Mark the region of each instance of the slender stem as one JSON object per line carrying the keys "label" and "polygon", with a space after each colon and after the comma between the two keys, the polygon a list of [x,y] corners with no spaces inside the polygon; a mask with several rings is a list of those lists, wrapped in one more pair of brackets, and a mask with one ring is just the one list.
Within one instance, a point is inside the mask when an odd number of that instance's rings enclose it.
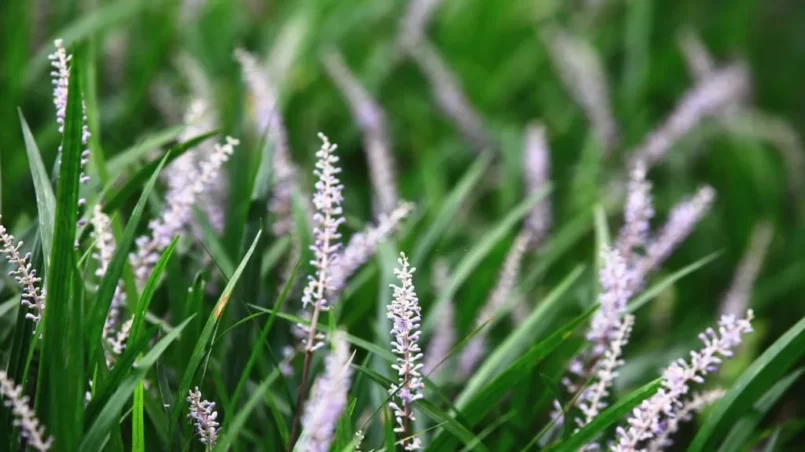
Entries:
{"label": "slender stem", "polygon": [[307,381],[311,362],[312,362],[312,350],[306,350],[301,383],[298,392],[295,414],[294,417],[291,431],[288,451],[292,452],[298,438],[299,430],[307,385]]}

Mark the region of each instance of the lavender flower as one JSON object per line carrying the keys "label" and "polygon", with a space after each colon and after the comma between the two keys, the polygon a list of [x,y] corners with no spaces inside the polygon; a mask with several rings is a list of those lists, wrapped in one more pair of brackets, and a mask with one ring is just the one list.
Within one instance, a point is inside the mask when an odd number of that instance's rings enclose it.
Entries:
{"label": "lavender flower", "polygon": [[[56,115],[59,133],[63,134],[66,116],[66,111],[68,96],[70,65],[72,59],[72,55],[68,55],[64,47],[62,39],[56,39],[54,42],[56,49],[54,53],[48,56],[54,71],[51,71],[52,83],[54,87],[53,94],[53,101],[56,108]],[[83,170],[88,162],[90,155],[88,147],[91,134],[87,123],[86,106],[82,98],[82,129],[81,142],[84,147],[81,154],[80,161],[80,166],[82,171],[79,177],[80,184],[88,184],[90,180],[89,176],[85,174]],[[86,198],[80,198],[77,206],[82,207],[86,202]],[[79,226],[83,226],[87,222],[83,219],[79,219]],[[62,148],[60,144],[59,153],[61,154]]]}
{"label": "lavender flower", "polygon": [[20,248],[24,245],[22,241],[16,242],[14,236],[10,234],[2,224],[0,224],[0,254],[3,254],[8,262],[15,267],[10,273],[22,288],[21,301],[22,306],[29,309],[32,312],[27,313],[25,317],[34,322],[37,327],[44,314],[45,306],[46,290],[40,287],[42,279],[36,275],[36,270],[32,268],[30,261],[31,257],[31,253],[26,253],[24,256],[20,254]]}
{"label": "lavender flower", "polygon": [[[550,153],[547,140],[545,126],[539,123],[533,123],[526,129],[523,162],[526,193],[531,194],[541,189],[549,182],[550,164]],[[545,197],[534,206],[525,220],[525,227],[529,230],[531,237],[531,248],[535,248],[544,238],[551,223],[551,208],[550,199]]]}
{"label": "lavender flower", "polygon": [[689,72],[693,75],[696,81],[701,81],[709,77],[715,71],[716,65],[708,51],[698,35],[691,30],[685,30],[679,37],[679,45]]}
{"label": "lavender flower", "polygon": [[724,389],[716,389],[695,393],[691,399],[686,401],[676,415],[668,419],[661,434],[652,440],[648,445],[648,452],[658,452],[672,445],[673,441],[669,438],[678,431],[680,423],[689,421],[692,417],[694,413],[699,413],[709,406],[719,400],[727,393]]}
{"label": "lavender flower", "polygon": [[427,26],[431,20],[435,12],[443,0],[411,0],[408,4],[401,21],[400,29],[397,38],[397,47],[401,52],[405,52],[409,49],[415,46],[424,39]]}
{"label": "lavender flower", "polygon": [[[431,379],[435,379],[439,377],[443,369],[438,366],[448,355],[456,341],[456,331],[454,322],[455,312],[455,308],[452,300],[448,300],[441,308],[437,315],[440,320],[439,324],[439,328],[435,329],[432,336],[429,341],[423,364],[422,372]],[[432,285],[438,293],[442,293],[447,285],[448,273],[447,263],[444,260],[440,259],[434,263],[432,279]]]}
{"label": "lavender flower", "polygon": [[435,48],[429,42],[423,41],[409,51],[411,56],[429,82],[431,93],[437,105],[444,115],[453,122],[476,152],[490,147],[492,141],[480,115],[471,104],[462,90],[456,77],[449,69]]}
{"label": "lavender flower", "polygon": [[609,249],[605,247],[601,253],[602,264],[599,275],[600,292],[598,296],[599,308],[594,315],[588,332],[586,336],[588,340],[594,344],[592,353],[596,357],[601,356],[609,347],[618,330],[627,311],[627,305],[633,294],[634,281],[635,275],[618,249]]}
{"label": "lavender flower", "polygon": [[[95,274],[97,278],[102,279],[106,273],[115,251],[116,245],[111,230],[111,221],[109,217],[103,213],[101,203],[95,205],[91,219],[93,230],[92,235],[95,241],[95,247],[98,251],[92,255],[96,260],[98,264]],[[111,302],[109,310],[102,334],[103,338],[109,340],[113,338],[116,330],[120,326],[125,313],[126,303],[126,295],[122,288],[119,284],[115,289]]]}
{"label": "lavender flower", "polygon": [[695,226],[708,211],[715,197],[715,192],[710,186],[704,186],[699,189],[694,196],[676,205],[671,212],[668,219],[662,228],[648,244],[645,257],[639,260],[635,268],[638,274],[636,283],[641,282],[646,275],[662,263],[670,254],[692,231]]}
{"label": "lavender flower", "polygon": [[303,430],[296,449],[301,451],[322,452],[328,452],[332,442],[336,424],[347,404],[347,394],[350,384],[351,373],[350,364],[351,359],[345,333],[338,331],[333,338],[333,349],[330,355],[326,358],[325,373],[315,383],[311,392],[310,402],[307,404],[303,418]]}
{"label": "lavender flower", "polygon": [[734,102],[748,91],[749,83],[748,69],[742,64],[736,64],[720,69],[688,91],[674,110],[659,127],[652,131],[632,153],[632,163],[643,161],[649,168],[662,159],[675,142],[687,134],[703,119],[711,117],[718,117],[730,109]]}
{"label": "lavender flower", "polygon": [[253,100],[255,120],[259,136],[265,134],[267,139],[273,146],[273,166],[274,184],[272,198],[269,204],[269,208],[274,218],[272,228],[275,235],[280,236],[290,232],[293,228],[292,205],[292,197],[295,184],[297,170],[291,159],[286,129],[279,107],[278,99],[265,71],[261,69],[257,60],[253,55],[242,49],[236,49],[234,54],[236,59],[241,65],[244,81]]}
{"label": "lavender flower", "polygon": [[341,170],[337,165],[339,158],[333,154],[337,147],[323,134],[319,133],[319,137],[322,141],[322,146],[316,155],[318,159],[314,173],[319,178],[315,185],[316,191],[312,198],[316,211],[313,217],[316,224],[314,231],[314,244],[310,246],[315,258],[311,263],[315,269],[315,275],[308,277],[308,284],[304,290],[302,300],[303,308],[313,304],[313,314],[305,344],[306,351],[311,352],[324,344],[315,340],[320,337],[315,333],[320,311],[329,309],[328,293],[334,293],[333,272],[338,263],[341,233],[337,229],[344,222],[341,205],[343,200],[342,193],[343,186],[337,176]]}
{"label": "lavender flower", "polygon": [[736,315],[746,310],[748,306],[752,288],[761,268],[773,236],[773,230],[769,223],[764,222],[756,226],[753,231],[748,248],[739,265],[729,290],[722,300],[720,309],[722,314],[731,314]]}
{"label": "lavender flower", "polygon": [[618,368],[624,364],[622,357],[622,349],[628,342],[632,327],[634,323],[634,315],[625,315],[620,322],[620,326],[611,340],[601,360],[596,363],[594,370],[596,382],[583,392],[577,404],[584,416],[583,420],[577,417],[576,422],[579,427],[583,427],[590,423],[601,411],[607,407],[605,400],[609,394],[609,390],[618,374]]}
{"label": "lavender flower", "polygon": [[117,332],[114,337],[110,337],[107,339],[111,346],[113,351],[116,355],[120,355],[124,352],[126,345],[128,339],[130,334],[134,319],[133,315],[119,327],[121,328]]}
{"label": "lavender flower", "polygon": [[361,452],[360,449],[362,444],[365,437],[365,436],[362,430],[357,430],[355,434],[354,445],[354,452]]}
{"label": "lavender flower", "polygon": [[189,404],[188,420],[194,424],[195,432],[198,436],[201,443],[210,448],[215,445],[218,437],[219,429],[218,414],[215,408],[215,403],[206,400],[202,400],[202,395],[197,386],[194,390],[189,391],[189,395],[186,400]]}
{"label": "lavender flower", "polygon": [[421,442],[419,438],[411,435],[411,427],[414,420],[413,402],[422,398],[423,383],[419,372],[423,365],[419,362],[422,356],[418,342],[421,333],[420,328],[421,312],[412,278],[416,268],[410,268],[407,257],[401,252],[398,262],[399,268],[394,270],[395,275],[401,282],[402,286],[390,285],[393,289],[393,301],[388,307],[387,317],[393,321],[392,334],[395,340],[391,343],[393,353],[397,356],[396,363],[391,367],[397,371],[399,379],[397,384],[392,384],[388,394],[395,395],[400,402],[392,401],[389,405],[393,411],[398,425],[394,430],[404,438],[403,443],[405,450],[417,450],[421,448]]}
{"label": "lavender flower", "polygon": [[592,127],[594,133],[604,153],[608,154],[617,145],[618,139],[617,126],[610,105],[606,73],[598,55],[593,47],[586,42],[572,35],[563,29],[557,27],[550,29],[544,33],[543,37],[552,60],[556,66],[561,80],[571,96],[583,109]]}
{"label": "lavender flower", "polygon": [[20,427],[21,435],[28,447],[41,451],[47,451],[52,445],[53,441],[52,437],[47,436],[44,426],[40,424],[29,404],[29,397],[23,394],[23,388],[16,385],[4,371],[0,369],[0,395],[4,396],[6,400],[3,405],[11,408],[14,416],[13,426]]}
{"label": "lavender flower", "polygon": [[[515,239],[507,255],[496,284],[487,301],[482,307],[475,320],[475,327],[479,328],[493,319],[498,312],[505,306],[507,300],[514,291],[524,256],[531,240],[530,231],[523,230]],[[485,353],[487,346],[488,327],[479,330],[466,346],[459,360],[459,374],[463,377],[468,377]]]}
{"label": "lavender flower", "polygon": [[337,294],[345,285],[347,280],[355,271],[375,254],[378,244],[384,241],[395,231],[414,208],[414,203],[402,202],[392,211],[388,214],[381,214],[376,225],[370,226],[363,231],[353,235],[345,248],[338,255],[337,264],[332,267],[331,280],[331,294]]}
{"label": "lavender flower", "polygon": [[654,214],[651,195],[651,183],[646,180],[646,167],[642,162],[638,162],[631,170],[626,204],[624,214],[624,223],[617,241],[616,247],[628,262],[635,248],[644,248],[648,241],[650,230],[650,221]]}
{"label": "lavender flower", "polygon": [[166,203],[160,216],[149,223],[149,228],[152,232],[151,237],[143,236],[136,240],[137,250],[131,257],[132,264],[139,287],[143,287],[154,265],[158,260],[161,252],[168,247],[174,236],[186,226],[192,217],[192,208],[199,200],[208,187],[217,177],[220,169],[232,154],[239,141],[231,137],[226,137],[226,143],[222,145],[216,145],[214,153],[206,160],[201,163],[198,170],[188,184],[180,187],[171,187],[166,196]]}
{"label": "lavender flower", "polygon": [[324,65],[330,77],[349,104],[354,119],[362,131],[364,138],[364,148],[369,166],[370,177],[376,194],[375,204],[377,213],[390,213],[398,203],[396,175],[389,137],[388,137],[385,114],[381,107],[369,94],[346,65],[340,53],[333,53],[324,58]]}
{"label": "lavender flower", "polygon": [[698,351],[692,351],[690,362],[680,359],[672,363],[663,373],[662,388],[650,398],[642,402],[639,407],[634,409],[632,415],[627,421],[628,427],[617,427],[617,442],[610,447],[613,452],[633,452],[642,449],[641,444],[656,437],[661,434],[666,420],[674,417],[683,406],[682,398],[688,393],[690,382],[703,383],[705,375],[716,371],[723,358],[732,357],[732,350],[741,343],[741,336],[752,331],[751,322],[753,314],[750,309],[743,320],[731,315],[724,315],[719,322],[718,334],[711,327],[698,336],[706,346]]}

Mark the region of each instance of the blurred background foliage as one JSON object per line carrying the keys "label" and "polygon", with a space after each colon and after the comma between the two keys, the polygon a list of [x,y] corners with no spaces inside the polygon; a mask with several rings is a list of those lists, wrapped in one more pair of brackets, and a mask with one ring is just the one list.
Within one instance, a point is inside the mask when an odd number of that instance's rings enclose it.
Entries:
{"label": "blurred background foliage", "polygon": [[[245,136],[244,116],[252,109],[231,51],[244,46],[267,62],[280,94],[293,157],[310,181],[319,130],[338,143],[343,163],[348,230],[357,230],[371,217],[371,189],[359,132],[344,100],[324,70],[322,56],[335,49],[387,113],[402,197],[420,204],[427,220],[436,216],[453,186],[476,158],[458,130],[439,112],[424,74],[409,60],[398,57],[395,43],[406,2],[395,0],[198,1],[6,0],[0,6],[0,143],[1,211],[4,223],[13,229],[37,215],[33,189],[16,108],[22,108],[48,166],[54,161],[60,137],[56,130],[46,58],[55,37],[86,44],[97,97],[93,143],[109,159],[151,135],[180,123],[165,112],[181,115],[187,102],[187,56],[201,68],[221,118],[222,134]],[[571,1],[549,0],[444,0],[426,33],[483,119],[499,159],[487,171],[470,207],[462,209],[433,252],[454,263],[522,198],[521,154],[525,125],[537,119],[547,126],[551,152],[555,231],[582,215],[591,215],[593,202],[603,199],[610,181],[622,178],[629,150],[659,123],[694,82],[685,65],[679,42],[683,32],[697,32],[717,62],[746,61],[751,69],[751,108],[775,120],[788,136],[801,136],[805,128],[805,40],[805,6],[797,0],[670,1],[628,0]],[[706,120],[651,171],[659,217],[664,218],[671,206],[702,183],[712,184],[718,194],[714,208],[664,266],[666,274],[718,250],[722,255],[662,293],[636,328],[632,357],[624,371],[624,385],[643,383],[656,374],[643,375],[680,353],[666,344],[692,344],[694,332],[711,323],[756,224],[768,219],[775,236],[751,301],[758,317],[753,349],[761,349],[805,314],[801,296],[805,283],[805,193],[791,192],[792,178],[805,175],[784,160],[780,144]],[[604,63],[622,142],[608,159],[601,158],[584,115],[563,86],[540,35],[544,28],[559,25],[593,45]],[[459,330],[467,333],[496,276],[511,240],[501,241],[461,288],[456,297]],[[539,285],[545,293],[580,262],[592,262],[594,235],[591,219],[583,236],[551,266]],[[258,150],[256,137],[230,163],[234,198]],[[369,283],[357,296],[356,310],[369,316],[379,287]],[[240,251],[240,233],[234,225],[225,231],[223,243],[234,260]],[[573,302],[590,303],[590,283],[571,290]],[[366,336],[358,314],[344,313],[349,327]],[[621,224],[618,201],[610,212],[613,231]],[[229,199],[230,212],[237,212],[244,199]],[[433,296],[423,287],[423,303],[427,310]],[[417,228],[407,242],[416,244]],[[662,345],[665,353],[651,355]],[[188,4],[200,5],[190,13]]]}

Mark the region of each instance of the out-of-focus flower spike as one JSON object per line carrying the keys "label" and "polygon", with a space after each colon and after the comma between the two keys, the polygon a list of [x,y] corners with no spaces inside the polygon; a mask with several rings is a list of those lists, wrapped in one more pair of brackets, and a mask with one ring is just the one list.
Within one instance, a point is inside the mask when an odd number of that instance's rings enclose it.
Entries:
{"label": "out-of-focus flower spike", "polygon": [[420,372],[423,364],[419,362],[423,357],[418,342],[420,334],[421,311],[413,283],[413,274],[416,268],[411,268],[404,253],[401,253],[398,262],[399,268],[394,270],[395,275],[401,282],[402,286],[390,285],[393,289],[393,301],[388,307],[387,317],[394,323],[391,332],[393,337],[392,352],[397,356],[396,363],[391,367],[398,372],[398,382],[390,386],[389,393],[396,399],[389,403],[398,425],[394,430],[403,439],[404,450],[417,450],[421,448],[421,439],[411,434],[414,420],[413,402],[423,398],[422,390],[424,386]]}
{"label": "out-of-focus flower spike", "polygon": [[[99,203],[95,205],[91,219],[91,223],[93,227],[92,236],[95,242],[95,247],[97,252],[92,255],[96,259],[98,266],[95,273],[97,278],[102,279],[106,273],[115,251],[116,246],[114,238],[111,231],[111,220],[102,210],[102,205]],[[111,341],[115,339],[115,332],[121,326],[126,306],[126,296],[122,287],[118,285],[114,292],[105,324],[102,335],[104,339]]]}
{"label": "out-of-focus flower spike", "polygon": [[[524,229],[516,237],[506,257],[497,282],[489,297],[477,315],[474,327],[479,328],[494,318],[499,311],[504,307],[507,301],[514,291],[526,251],[531,240],[530,231]],[[465,378],[470,376],[475,367],[486,352],[489,326],[486,326],[477,333],[464,348],[459,360],[459,374]]]}
{"label": "out-of-focus flower spike", "polygon": [[349,277],[375,254],[378,244],[385,240],[398,229],[402,222],[414,209],[414,204],[409,202],[402,202],[392,211],[388,214],[381,214],[376,224],[370,226],[363,231],[353,235],[345,248],[338,255],[337,263],[332,266],[330,285],[332,294],[336,294],[343,289]]}
{"label": "out-of-focus flower spike", "polygon": [[351,357],[345,333],[338,331],[333,336],[333,347],[326,359],[324,374],[315,382],[302,420],[303,430],[295,450],[317,452],[326,452],[330,450],[337,422],[347,405],[347,394],[350,386],[351,372]]}
{"label": "out-of-focus flower spike", "polygon": [[626,260],[630,260],[635,249],[643,249],[647,244],[650,232],[650,220],[654,217],[654,212],[651,195],[651,182],[646,180],[646,166],[641,162],[637,162],[635,166],[631,169],[624,215],[624,224],[621,230],[615,246]]}
{"label": "out-of-focus flower spike", "polygon": [[[434,330],[433,334],[428,344],[424,359],[422,371],[426,376],[432,380],[437,379],[442,373],[444,364],[439,365],[449,353],[455,344],[456,340],[455,318],[455,308],[452,300],[448,300],[436,314],[440,320],[439,323],[440,327]],[[447,284],[448,276],[448,268],[446,263],[443,259],[439,259],[434,263],[432,279],[432,285],[436,293],[442,294]]]}
{"label": "out-of-focus flower spike", "polygon": [[633,452],[645,450],[641,445],[655,438],[663,432],[667,420],[676,417],[683,406],[682,398],[687,394],[691,383],[703,383],[706,375],[715,372],[723,359],[731,357],[734,349],[741,343],[742,335],[752,332],[751,320],[754,318],[751,309],[742,320],[730,315],[721,316],[717,333],[711,327],[699,335],[705,346],[700,350],[690,352],[690,362],[680,359],[673,362],[663,371],[662,386],[658,392],[635,408],[627,421],[628,427],[618,427],[616,433],[616,441],[612,443],[610,449],[615,452]]}
{"label": "out-of-focus flower spike", "polygon": [[550,27],[545,29],[542,36],[560,78],[574,101],[579,104],[584,111],[604,154],[608,155],[617,144],[619,140],[618,128],[611,108],[608,91],[608,83],[605,70],[596,51],[590,44],[559,27]]}
{"label": "out-of-focus flower spike", "polygon": [[727,392],[723,389],[718,388],[716,389],[695,393],[690,400],[685,401],[683,406],[674,417],[668,419],[664,429],[660,435],[652,440],[648,445],[648,452],[659,452],[674,444],[671,438],[679,429],[680,423],[692,420],[693,414],[702,412],[706,408],[721,399]]}
{"label": "out-of-focus flower spike", "polygon": [[583,392],[577,405],[585,417],[575,419],[579,428],[583,427],[590,423],[601,411],[607,407],[606,399],[609,394],[609,389],[618,375],[618,370],[624,363],[622,356],[623,347],[627,344],[634,322],[634,315],[625,315],[614,335],[609,342],[606,350],[601,360],[597,362],[594,370],[596,382]]}
{"label": "out-of-focus flower spike", "polygon": [[394,209],[398,202],[396,174],[394,160],[391,154],[391,145],[387,130],[385,113],[381,107],[369,94],[346,65],[341,55],[336,52],[328,55],[324,58],[324,65],[331,79],[349,104],[353,118],[362,130],[364,141],[364,148],[367,158],[370,176],[375,193],[375,209],[377,213],[389,213]]}
{"label": "out-of-focus flower spike", "polygon": [[410,50],[410,54],[422,73],[429,82],[432,96],[438,107],[447,118],[452,121],[468,142],[474,151],[479,152],[490,147],[494,143],[484,125],[484,121],[472,105],[462,90],[456,76],[449,70],[442,57],[431,43],[424,40]]}
{"label": "out-of-focus flower spike", "polygon": [[[525,137],[523,162],[524,166],[524,176],[526,192],[529,195],[545,187],[550,178],[550,152],[547,139],[545,125],[535,122],[528,126]],[[530,248],[534,248],[540,244],[546,235],[551,223],[551,205],[550,198],[545,197],[536,204],[525,219],[525,227],[529,230],[531,238]]]}
{"label": "out-of-focus flower spike", "polygon": [[593,345],[593,355],[597,357],[602,355],[609,347],[610,341],[622,323],[622,318],[626,314],[628,302],[634,294],[633,288],[635,284],[636,275],[618,249],[603,248],[602,253],[602,264],[599,274],[600,291],[598,296],[599,308],[594,315],[586,337]]}
{"label": "out-of-focus flower spike", "polygon": [[397,39],[397,48],[403,53],[414,47],[425,38],[427,28],[434,14],[443,0],[410,0],[408,4],[401,21]]}
{"label": "out-of-focus flower spike", "polygon": [[317,160],[315,174],[318,179],[315,185],[316,190],[313,196],[313,203],[316,210],[313,219],[316,224],[313,231],[314,241],[310,248],[314,258],[311,263],[315,269],[314,275],[308,275],[308,284],[304,290],[302,299],[303,309],[312,304],[313,314],[310,325],[306,327],[307,335],[305,346],[306,351],[311,352],[324,344],[318,339],[316,328],[320,311],[329,309],[331,301],[327,299],[334,292],[333,279],[333,272],[338,265],[341,234],[337,230],[344,221],[341,205],[343,199],[342,194],[343,186],[338,178],[341,168],[337,165],[339,160],[334,153],[337,148],[325,135],[320,133],[319,137],[322,141],[322,146],[316,154]]}
{"label": "out-of-focus flower spike", "polygon": [[46,451],[50,449],[54,439],[46,434],[45,428],[36,417],[34,410],[29,405],[29,397],[24,395],[22,387],[15,384],[4,370],[0,370],[0,394],[7,400],[3,403],[12,410],[14,418],[13,425],[20,428],[20,434],[24,444],[39,451]]}
{"label": "out-of-focus flower spike", "polygon": [[188,420],[194,424],[196,434],[199,438],[200,442],[210,448],[215,445],[218,437],[219,429],[218,414],[215,408],[215,403],[202,399],[202,395],[197,386],[195,389],[190,391],[187,399],[189,406]]}
{"label": "out-of-focus flower spike", "polygon": [[696,81],[702,81],[709,77],[716,69],[716,64],[700,37],[692,29],[686,29],[679,34],[678,43],[682,52],[688,70]]}
{"label": "out-of-focus flower spike", "polygon": [[2,224],[0,224],[0,254],[5,255],[6,260],[15,268],[10,273],[22,288],[21,301],[21,305],[30,310],[25,317],[33,322],[38,326],[44,314],[45,308],[46,290],[41,288],[42,279],[36,275],[36,270],[32,268],[30,252],[24,255],[20,255],[20,248],[24,245],[22,241],[17,242]]}
{"label": "out-of-focus flower spike", "polygon": [[180,232],[192,218],[192,208],[199,201],[200,197],[217,178],[222,166],[229,158],[240,143],[237,139],[227,136],[224,145],[216,144],[214,152],[206,159],[200,163],[198,169],[192,173],[191,179],[186,185],[171,187],[166,195],[166,203],[159,217],[151,221],[149,225],[151,236],[142,236],[136,240],[137,250],[131,256],[132,265],[139,288],[143,287],[153,267],[158,260],[161,252],[168,247],[176,234]]}
{"label": "out-of-focus flower spike", "polygon": [[256,58],[248,52],[242,49],[236,49],[234,53],[235,59],[240,63],[244,81],[251,96],[254,104],[254,113],[257,132],[261,138],[265,134],[266,139],[273,145],[273,158],[274,184],[272,197],[269,203],[269,208],[274,217],[272,228],[275,235],[280,236],[290,232],[294,226],[292,214],[292,199],[296,178],[297,170],[291,158],[286,129],[281,113],[277,95],[274,88],[269,81],[267,72],[261,68]]}
{"label": "out-of-focus flower spike", "polygon": [[749,90],[750,80],[749,71],[746,63],[736,63],[713,72],[710,76],[698,83],[686,93],[676,107],[660,126],[646,136],[642,143],[630,153],[632,164],[638,161],[642,161],[650,168],[662,159],[671,148],[678,140],[686,135],[705,118],[718,117],[729,111],[736,101],[746,96]]}
{"label": "out-of-focus flower spike", "polygon": [[720,310],[722,314],[728,314],[737,315],[746,311],[754,283],[761,269],[773,237],[773,231],[770,223],[762,222],[755,226],[750,239],[749,245],[738,267],[731,285],[728,291],[722,300]]}
{"label": "out-of-focus flower spike", "polygon": [[709,185],[699,188],[694,196],[681,202],[674,207],[662,229],[650,240],[644,257],[637,262],[636,269],[638,276],[635,280],[637,284],[641,283],[646,275],[658,267],[671,253],[692,231],[696,225],[709,210],[715,198],[715,192]]}

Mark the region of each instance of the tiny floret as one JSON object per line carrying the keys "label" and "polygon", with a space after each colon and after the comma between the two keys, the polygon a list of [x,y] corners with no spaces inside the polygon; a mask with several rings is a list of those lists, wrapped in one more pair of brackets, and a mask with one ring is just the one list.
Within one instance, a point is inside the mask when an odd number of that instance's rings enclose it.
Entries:
{"label": "tiny floret", "polygon": [[30,310],[25,317],[38,325],[44,315],[45,305],[46,290],[41,288],[42,279],[36,275],[36,270],[32,268],[30,252],[23,255],[19,252],[23,244],[23,241],[16,242],[14,236],[10,234],[2,224],[0,224],[0,254],[4,255],[6,259],[14,268],[9,274],[14,277],[15,281],[22,287],[21,302],[22,306]]}
{"label": "tiny floret", "polygon": [[0,370],[0,393],[5,399],[4,405],[10,408],[14,417],[13,426],[19,427],[21,437],[28,446],[39,451],[48,451],[52,445],[53,441],[52,437],[47,435],[44,426],[40,424],[29,404],[29,397],[23,394],[23,390],[21,386],[17,386],[9,377],[5,371]]}

